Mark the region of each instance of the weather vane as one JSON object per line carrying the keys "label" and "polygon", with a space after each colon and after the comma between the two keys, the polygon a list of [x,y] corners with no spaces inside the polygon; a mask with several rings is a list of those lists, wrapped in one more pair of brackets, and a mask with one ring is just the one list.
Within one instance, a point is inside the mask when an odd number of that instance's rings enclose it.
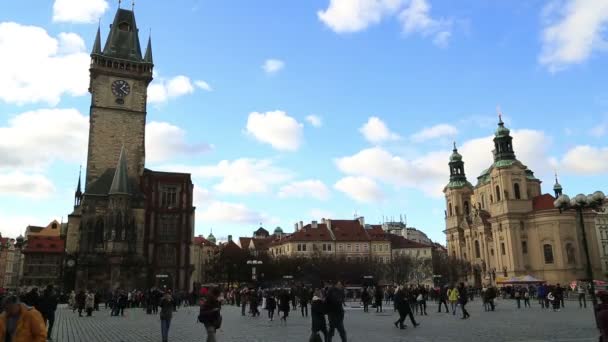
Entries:
{"label": "weather vane", "polygon": [[501,121],[502,123],[502,112],[500,107],[499,105],[496,107],[500,123]]}

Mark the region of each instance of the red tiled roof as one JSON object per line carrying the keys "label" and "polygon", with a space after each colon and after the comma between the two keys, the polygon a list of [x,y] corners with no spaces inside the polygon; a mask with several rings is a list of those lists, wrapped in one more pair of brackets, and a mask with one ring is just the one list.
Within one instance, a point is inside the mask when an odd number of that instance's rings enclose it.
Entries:
{"label": "red tiled roof", "polygon": [[65,241],[59,237],[53,236],[37,236],[33,235],[28,237],[26,245],[23,251],[25,253],[63,253],[65,249]]}
{"label": "red tiled roof", "polygon": [[326,224],[319,223],[316,228],[312,228],[311,224],[306,225],[301,229],[287,236],[280,239],[275,239],[270,245],[277,245],[288,242],[313,241],[332,241],[332,237],[331,233],[328,229]]}
{"label": "red tiled roof", "polygon": [[369,241],[369,237],[364,227],[360,224],[359,220],[331,220],[331,228],[337,241]]}
{"label": "red tiled roof", "polygon": [[406,237],[394,235],[390,235],[389,237],[391,242],[391,248],[394,249],[415,248],[428,248],[432,247],[432,246],[416,242],[405,238]]}
{"label": "red tiled roof", "polygon": [[241,248],[245,249],[249,248],[250,242],[253,239],[251,238],[245,237],[241,237],[240,236],[239,241]]}
{"label": "red tiled roof", "polygon": [[266,238],[261,238],[253,239],[254,248],[259,251],[267,250],[269,246],[272,242],[274,239],[274,237],[270,237]]}
{"label": "red tiled roof", "polygon": [[213,247],[217,247],[216,245],[203,237],[199,236],[198,237],[194,237],[194,239],[193,243],[196,245],[201,245]]}
{"label": "red tiled roof", "polygon": [[371,225],[371,229],[367,229],[368,236],[369,234],[371,240],[374,241],[384,241],[388,240],[387,233],[383,230],[381,225]]}
{"label": "red tiled roof", "polygon": [[533,198],[533,211],[550,210],[555,208],[553,202],[554,204],[555,199],[552,195],[548,194],[542,194],[544,195],[537,196]]}

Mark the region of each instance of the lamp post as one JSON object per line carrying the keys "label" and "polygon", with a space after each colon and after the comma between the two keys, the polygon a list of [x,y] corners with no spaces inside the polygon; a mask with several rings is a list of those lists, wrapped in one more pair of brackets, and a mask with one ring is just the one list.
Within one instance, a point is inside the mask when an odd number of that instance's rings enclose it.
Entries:
{"label": "lamp post", "polygon": [[252,267],[252,281],[254,281],[255,282],[257,278],[256,273],[256,266],[261,265],[264,263],[260,260],[248,260],[247,263],[249,265]]}
{"label": "lamp post", "polygon": [[582,240],[586,261],[586,276],[590,282],[591,292],[591,297],[593,305],[595,318],[597,323],[597,313],[596,309],[597,305],[597,300],[595,292],[595,288],[592,268],[584,223],[583,210],[590,209],[590,210],[603,211],[602,205],[606,197],[603,192],[597,191],[589,195],[579,194],[572,199],[571,199],[566,195],[559,196],[554,202],[554,206],[560,210],[560,212],[571,209],[575,210],[582,234]]}

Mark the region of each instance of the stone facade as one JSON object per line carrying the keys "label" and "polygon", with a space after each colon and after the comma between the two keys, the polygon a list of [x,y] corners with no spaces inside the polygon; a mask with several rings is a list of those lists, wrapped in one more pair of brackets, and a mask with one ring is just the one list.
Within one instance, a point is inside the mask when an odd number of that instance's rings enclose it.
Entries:
{"label": "stone facade", "polygon": [[[553,205],[555,197],[541,192],[541,182],[523,163],[516,159],[510,132],[501,120],[495,135],[494,163],[478,177],[477,185],[473,186],[466,180],[463,158],[455,147],[449,163],[450,169],[450,181],[444,190],[446,201],[446,235],[449,255],[469,261],[472,265],[472,271],[467,280],[470,284],[479,286],[483,283],[495,282],[496,277],[520,276],[529,274],[552,283],[566,283],[585,277],[583,251],[580,232],[577,227],[575,213],[571,211],[560,213]],[[600,271],[598,247],[595,231],[595,212],[585,212],[584,217],[593,268]],[[561,187],[556,181],[556,196],[561,193]]]}
{"label": "stone facade", "polygon": [[210,275],[211,269],[210,269],[213,262],[217,256],[218,251],[218,247],[215,243],[214,239],[205,239],[202,235],[194,238],[191,248],[191,257],[194,267],[194,271],[192,275],[192,280],[194,284],[194,288],[198,288],[198,285],[207,283],[211,279]]}
{"label": "stone facade", "polygon": [[147,46],[146,55],[142,56],[134,12],[118,8],[103,50],[99,29],[91,56],[90,81],[91,104],[88,153],[84,193],[78,181],[73,212],[69,215],[66,244],[67,257],[64,277],[68,288],[111,289],[139,289],[162,285],[175,289],[188,290],[191,286],[190,278],[193,271],[190,252],[194,229],[193,185],[189,174],[153,171],[145,168],[145,139],[147,88],[152,79],[153,69],[151,42]]}
{"label": "stone facade", "polygon": [[595,222],[596,228],[596,233],[600,255],[601,261],[601,265],[604,277],[608,277],[608,200],[603,207],[603,211],[598,211]]}

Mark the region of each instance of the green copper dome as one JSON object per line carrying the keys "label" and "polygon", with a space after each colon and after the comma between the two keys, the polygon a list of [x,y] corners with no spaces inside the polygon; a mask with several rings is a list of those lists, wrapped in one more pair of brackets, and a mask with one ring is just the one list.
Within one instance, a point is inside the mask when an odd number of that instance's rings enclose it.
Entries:
{"label": "green copper dome", "polygon": [[281,227],[276,227],[274,231],[274,234],[283,234],[283,231]]}
{"label": "green copper dome", "polygon": [[510,134],[510,130],[504,126],[504,122],[502,121],[502,117],[499,117],[499,120],[498,127],[495,132],[495,136],[498,137],[502,137],[507,136]]}
{"label": "green copper dome", "polygon": [[553,188],[555,190],[563,190],[562,186],[560,185],[562,184],[556,183],[555,184]]}
{"label": "green copper dome", "polygon": [[216,243],[216,239],[214,235],[212,234],[214,233],[210,233],[208,237],[207,236],[207,240],[215,244]]}

